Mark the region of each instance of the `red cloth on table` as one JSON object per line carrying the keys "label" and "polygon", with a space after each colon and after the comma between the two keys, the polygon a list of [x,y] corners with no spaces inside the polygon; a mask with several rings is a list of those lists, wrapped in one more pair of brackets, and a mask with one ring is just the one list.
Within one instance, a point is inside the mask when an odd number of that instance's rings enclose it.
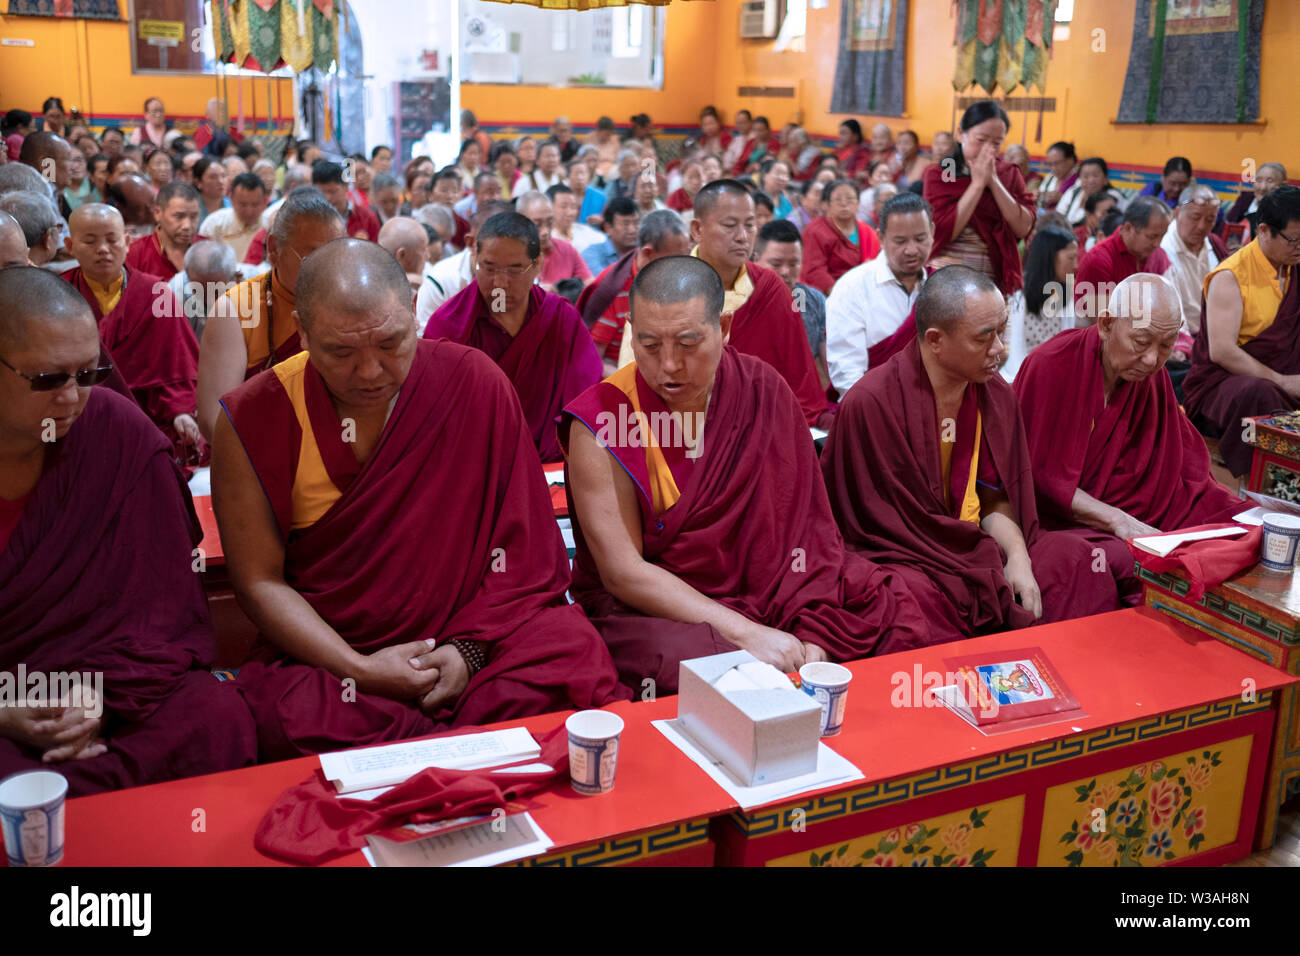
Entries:
{"label": "red cloth on table", "polygon": [[[1018,603],[1004,576],[1004,555],[995,539],[977,524],[958,518],[959,495],[950,504],[944,490],[934,397],[915,338],[906,349],[864,376],[844,397],[821,459],[832,509],[848,546],[907,578],[930,623],[932,643],[1109,611],[1137,595],[1132,561],[1122,541],[1096,532],[1044,531],[1039,526],[1029,454],[1020,409],[1011,387],[996,375],[983,384],[968,383],[983,421],[979,471],[996,475],[1024,537],[1043,600],[1043,617],[1037,620]],[[974,435],[974,410],[957,420],[958,444],[951,455],[954,485],[967,474],[972,448],[959,453]],[[1107,555],[1103,573],[1086,573],[1095,563],[1097,547]]]}
{"label": "red cloth on table", "polygon": [[[554,770],[523,773],[501,772],[501,767],[464,771],[429,767],[371,801],[340,796],[318,768],[308,780],[285,790],[258,824],[253,845],[264,854],[299,864],[318,865],[366,846],[366,835],[410,824],[484,814],[564,780],[568,772],[568,736],[563,724],[541,738],[541,756],[507,766],[544,763]],[[462,727],[457,734],[479,729]]]}
{"label": "red cloth on table", "polygon": [[[1098,242],[1089,252],[1080,255],[1079,266],[1075,276],[1075,294],[1076,314],[1095,320],[1107,305],[1110,292],[1120,281],[1138,272],[1164,274],[1171,264],[1164,250],[1157,247],[1146,259],[1140,260],[1129,251],[1119,231]],[[1090,300],[1093,307],[1087,308]]]}
{"label": "red cloth on table", "polygon": [[1213,479],[1207,445],[1179,407],[1168,375],[1160,369],[1140,382],[1119,381],[1109,404],[1105,404],[1101,358],[1102,343],[1097,327],[1062,331],[1031,352],[1017,375],[1013,386],[1022,407],[1041,517],[1074,526],[1071,503],[1076,488],[1162,531],[1227,519],[1245,507],[1242,501]]}
{"label": "red cloth on table", "polygon": [[236,681],[257,718],[263,756],[272,759],[428,734],[442,727],[500,721],[568,707],[600,706],[620,696],[608,652],[579,609],[565,602],[569,566],[544,477],[514,390],[498,368],[478,351],[443,341],[421,341],[378,446],[364,464],[357,463],[323,381],[309,362],[302,371],[307,420],[339,499],[309,527],[292,529],[293,491],[303,427],[276,371],[268,369],[227,395],[222,402],[265,491],[285,543],[284,577],[340,636],[361,654],[419,640],[465,639],[485,643],[487,660],[452,707],[427,717],[410,701],[398,701],[358,692],[350,703],[339,677],[262,648]]}
{"label": "red cloth on table", "polygon": [[543,462],[561,461],[562,456],[553,425],[566,404],[602,377],[603,366],[591,336],[574,306],[562,297],[533,285],[524,325],[513,339],[495,320],[476,282],[471,283],[441,306],[430,319],[423,334],[426,339],[442,338],[481,350],[495,360],[514,385],[530,432]]}
{"label": "red cloth on table", "polygon": [[49,446],[42,474],[0,553],[0,671],[14,672],[21,662],[29,671],[103,673],[105,755],[42,766],[40,752],[0,737],[0,778],[19,770],[54,769],[68,778],[71,794],[78,795],[247,766],[256,759],[256,740],[252,718],[232,684],[223,684],[206,671],[215,650],[207,603],[199,576],[192,571],[192,549],[203,537],[187,490],[172,461],[167,443],[132,401],[101,386],[92,388],[83,412],[64,438]]}
{"label": "red cloth on table", "polygon": [[851,242],[827,216],[818,216],[802,231],[803,259],[800,280],[828,295],[836,280],[850,269],[876,257],[881,251],[880,241],[873,229],[865,222],[857,221],[858,243]]}
{"label": "red cloth on table", "polygon": [[[1243,535],[1188,542],[1177,547],[1169,555],[1161,557],[1139,549],[1130,540],[1129,545],[1135,557],[1146,569],[1157,572],[1181,571],[1188,581],[1189,587],[1186,599],[1194,603],[1200,600],[1206,590],[1217,586],[1242,571],[1255,566],[1260,560],[1262,528],[1257,526],[1249,529]],[[1191,527],[1179,530],[1189,532],[1240,526],[1230,522]]]}
{"label": "red cloth on table", "polygon": [[[833,660],[849,660],[923,643],[925,623],[902,581],[859,555],[848,553],[834,522],[818,468],[817,455],[798,404],[783,380],[768,364],[728,347],[724,351],[714,384],[699,458],[672,468],[681,496],[673,506],[655,514],[643,441],[632,435],[623,442],[601,422],[635,421],[628,396],[610,381],[594,386],[566,407],[560,430],[567,446],[570,429],[587,426],[626,470],[640,490],[643,556],[709,597],[747,617],[823,647]],[[569,508],[577,547],[572,593],[610,645],[623,682],[636,688],[650,676],[662,690],[676,690],[679,660],[735,649],[709,625],[647,617],[609,595],[592,558],[571,499]],[[636,383],[640,408],[653,421],[668,409],[637,372]],[[681,442],[657,438],[670,465],[686,456]]]}
{"label": "red cloth on table", "polygon": [[[986,188],[981,195],[968,224],[986,244],[992,266],[994,279],[1000,291],[1007,297],[1024,286],[1017,237],[1003,216],[990,189]],[[970,174],[944,177],[950,165],[945,162],[929,165],[923,175],[923,195],[932,205],[935,231],[932,257],[940,255],[954,237],[952,233],[959,200],[971,183]],[[996,160],[996,175],[1019,205],[1033,212],[1036,203],[1025,188],[1020,170],[1015,165]],[[954,158],[960,164],[964,162],[959,152]]]}
{"label": "red cloth on table", "polygon": [[828,428],[834,412],[817,375],[802,318],[795,308],[790,290],[777,274],[750,261],[745,265],[754,288],[745,304],[734,313],[729,342],[737,351],[758,357],[774,367],[794,392],[809,426]]}

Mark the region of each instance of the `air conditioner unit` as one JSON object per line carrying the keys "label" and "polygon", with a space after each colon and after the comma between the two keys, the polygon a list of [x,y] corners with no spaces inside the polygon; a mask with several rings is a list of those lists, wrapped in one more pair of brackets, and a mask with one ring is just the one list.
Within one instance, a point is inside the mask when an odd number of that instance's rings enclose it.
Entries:
{"label": "air conditioner unit", "polygon": [[783,0],[746,0],[741,6],[739,34],[741,38],[774,38],[778,35],[783,11]]}

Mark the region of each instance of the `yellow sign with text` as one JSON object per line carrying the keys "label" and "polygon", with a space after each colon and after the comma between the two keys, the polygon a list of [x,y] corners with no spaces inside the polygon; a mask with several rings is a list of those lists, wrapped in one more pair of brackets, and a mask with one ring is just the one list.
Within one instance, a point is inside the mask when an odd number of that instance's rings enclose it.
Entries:
{"label": "yellow sign with text", "polygon": [[153,20],[139,20],[138,25],[138,38],[148,41],[170,41],[178,44],[185,39],[185,21]]}

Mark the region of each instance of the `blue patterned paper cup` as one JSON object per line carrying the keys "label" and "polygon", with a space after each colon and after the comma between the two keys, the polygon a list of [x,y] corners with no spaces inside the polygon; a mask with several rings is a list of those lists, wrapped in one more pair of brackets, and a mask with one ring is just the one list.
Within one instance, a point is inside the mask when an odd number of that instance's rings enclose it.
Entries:
{"label": "blue patterned paper cup", "polygon": [[1297,548],[1300,543],[1300,517],[1283,513],[1266,513],[1263,517],[1263,528],[1261,540],[1261,563],[1270,570],[1288,572],[1292,570],[1296,562]]}
{"label": "blue patterned paper cup", "polygon": [[846,707],[848,685],[852,678],[852,672],[847,668],[831,662],[812,662],[802,666],[799,671],[801,686],[805,693],[813,697],[821,707],[821,723],[820,736],[825,737],[837,735],[841,731]]}
{"label": "blue patterned paper cup", "polygon": [[65,802],[68,782],[61,774],[50,771],[32,771],[11,775],[0,782],[0,824],[9,867],[32,867],[51,866],[60,862],[63,855]]}
{"label": "blue patterned paper cup", "polygon": [[624,728],[624,720],[614,714],[599,710],[584,710],[571,715],[565,722],[568,735],[571,784],[574,790],[583,795],[601,794],[613,789],[621,733]]}

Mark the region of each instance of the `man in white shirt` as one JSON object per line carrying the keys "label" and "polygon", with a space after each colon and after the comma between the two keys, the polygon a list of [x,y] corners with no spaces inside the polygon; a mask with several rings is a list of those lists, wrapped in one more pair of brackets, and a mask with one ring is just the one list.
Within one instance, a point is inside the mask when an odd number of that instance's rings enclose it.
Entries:
{"label": "man in white shirt", "polygon": [[1207,185],[1193,185],[1184,190],[1179,199],[1179,204],[1160,244],[1171,262],[1165,275],[1177,291],[1182,307],[1182,332],[1193,338],[1200,330],[1202,292],[1204,279],[1221,260],[1209,238],[1215,225],[1219,203],[1218,197]]}
{"label": "man in white shirt", "polygon": [[843,397],[870,367],[869,350],[892,337],[910,314],[926,277],[925,264],[929,259],[933,245],[933,225],[930,204],[920,196],[907,190],[886,201],[877,214],[883,250],[877,257],[846,272],[833,286],[826,303],[826,356],[831,383]]}
{"label": "man in white shirt", "polygon": [[476,233],[483,223],[493,215],[504,212],[513,212],[513,204],[502,199],[483,203],[472,218],[470,229],[466,239],[466,246],[463,250],[436,263],[429,270],[429,276],[420,287],[416,301],[416,318],[419,334],[422,335],[430,317],[442,304],[474,281],[473,264],[473,255]]}
{"label": "man in white shirt", "polygon": [[520,177],[514,186],[512,195],[517,198],[530,191],[546,192],[550,187],[563,182],[563,175],[560,169],[561,153],[559,145],[553,142],[546,142],[539,147],[538,156],[535,169],[530,173]]}
{"label": "man in white shirt", "polygon": [[254,237],[262,227],[261,218],[266,209],[268,196],[265,183],[254,173],[243,173],[234,178],[231,191],[231,206],[212,213],[204,219],[197,235],[226,243],[234,249],[237,259],[243,260]]}

